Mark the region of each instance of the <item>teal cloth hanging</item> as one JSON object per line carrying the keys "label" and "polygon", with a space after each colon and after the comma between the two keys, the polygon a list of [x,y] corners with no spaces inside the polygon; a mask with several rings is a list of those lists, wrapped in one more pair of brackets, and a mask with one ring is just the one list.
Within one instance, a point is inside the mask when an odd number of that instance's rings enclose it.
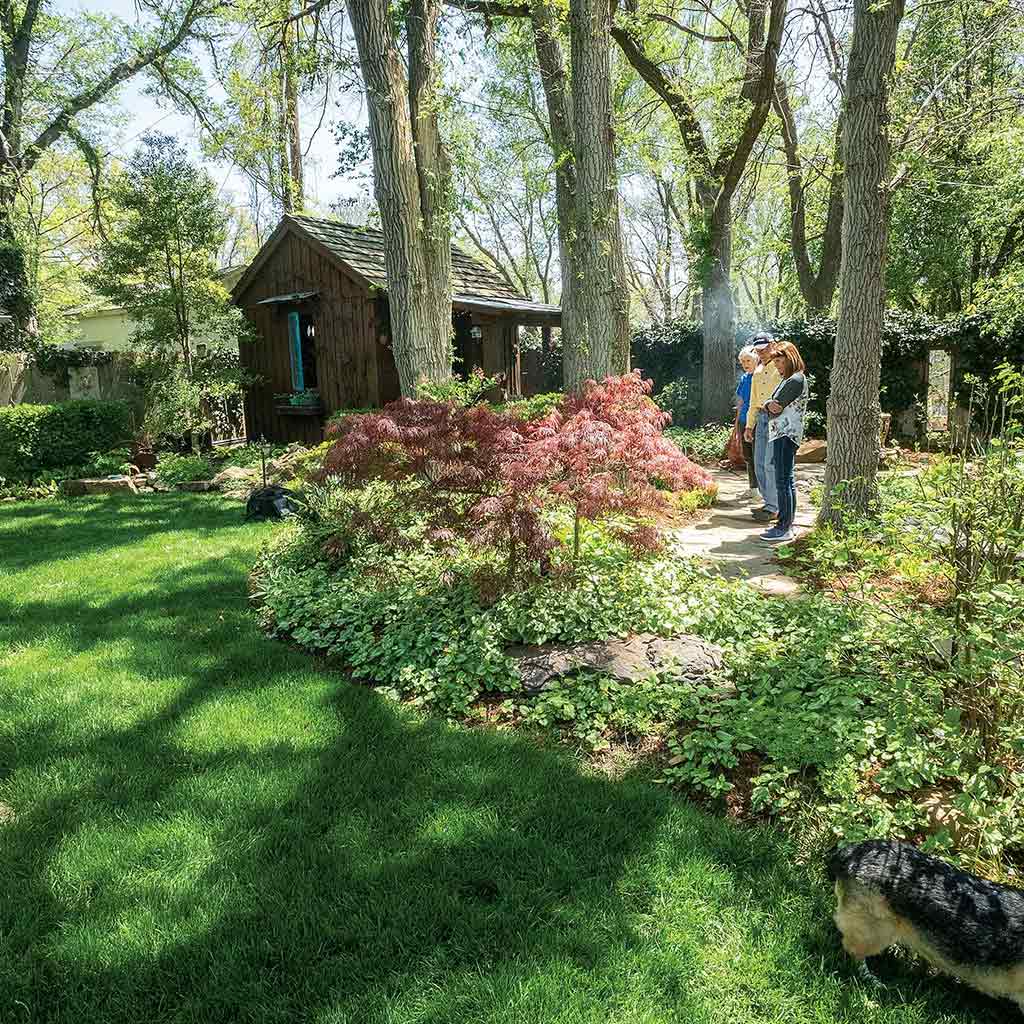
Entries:
{"label": "teal cloth hanging", "polygon": [[288,316],[290,347],[292,386],[293,391],[301,393],[304,389],[304,377],[302,361],[302,352],[300,322],[299,314],[291,311]]}

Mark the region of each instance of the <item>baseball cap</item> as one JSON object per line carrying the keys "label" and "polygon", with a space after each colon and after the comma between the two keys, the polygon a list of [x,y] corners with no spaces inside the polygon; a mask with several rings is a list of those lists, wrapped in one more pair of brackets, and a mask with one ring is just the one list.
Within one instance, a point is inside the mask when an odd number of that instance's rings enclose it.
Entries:
{"label": "baseball cap", "polygon": [[772,336],[766,332],[759,332],[750,338],[749,345],[754,348],[760,348],[771,344],[773,340]]}

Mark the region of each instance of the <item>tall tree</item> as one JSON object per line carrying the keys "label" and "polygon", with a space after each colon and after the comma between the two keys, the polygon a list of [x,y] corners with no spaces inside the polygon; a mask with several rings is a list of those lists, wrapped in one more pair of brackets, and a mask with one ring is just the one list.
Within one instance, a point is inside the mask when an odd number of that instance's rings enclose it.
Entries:
{"label": "tall tree", "polygon": [[573,155],[576,175],[573,302],[575,337],[563,351],[565,386],[576,387],[588,378],[601,379],[610,374],[620,375],[629,369],[629,297],[621,230],[613,130],[610,52],[611,42],[611,0],[575,0],[570,6],[570,23],[574,141]]}
{"label": "tall tree", "polygon": [[[152,22],[137,28],[107,17],[86,14],[51,16],[49,0],[0,0],[0,49],[3,57],[0,120],[0,252],[13,253],[19,249],[15,235],[15,206],[23,181],[50,148],[66,141],[79,148],[92,166],[99,160],[81,120],[93,109],[114,97],[119,86],[143,73],[187,43],[218,10],[223,0],[176,0],[168,5],[154,0],[140,0],[138,8],[153,15]],[[13,345],[34,332],[34,306],[22,258],[12,256],[3,260],[13,316]]]}
{"label": "tall tree", "polygon": [[136,326],[132,340],[141,348],[166,352],[180,362],[191,377],[195,363],[197,340],[220,349],[236,346],[245,329],[241,311],[230,304],[228,294],[218,277],[218,255],[226,234],[228,215],[218,199],[217,188],[206,172],[191,163],[184,148],[167,135],[147,134],[125,169],[113,177],[105,196],[114,208],[110,228],[98,245],[98,263],[92,278],[96,289],[125,309]]}
{"label": "tall tree", "polygon": [[374,189],[384,234],[393,350],[403,395],[415,396],[420,379],[439,380],[451,375],[451,171],[439,129],[438,65],[436,43],[441,0],[410,0],[405,13],[409,71],[406,75],[388,0],[348,0],[348,11],[356,41],[367,97],[374,170]]}
{"label": "tall tree", "polygon": [[[213,159],[230,161],[245,175],[258,198],[269,197],[276,214],[302,212],[307,200],[305,158],[308,147],[323,124],[337,79],[351,78],[348,58],[339,45],[344,26],[344,9],[322,2],[305,6],[298,0],[233,0],[222,22],[223,34],[210,40],[210,69],[223,95],[216,99],[205,85],[190,88],[173,76],[173,65],[162,61],[156,66],[164,93],[185,113],[196,118],[204,151]],[[303,131],[306,110],[313,110],[312,130]]]}
{"label": "tall tree", "polygon": [[875,496],[879,446],[881,337],[886,301],[885,271],[890,220],[890,177],[889,94],[899,28],[904,12],[904,0],[888,0],[883,5],[870,0],[854,0],[854,23],[846,83],[844,117],[844,209],[838,326],[827,411],[829,447],[820,522],[842,523],[844,508],[865,510]]}
{"label": "tall tree", "polygon": [[[702,279],[703,359],[703,415],[706,420],[727,420],[731,414],[734,385],[735,341],[735,310],[732,281],[733,200],[754,147],[771,109],[788,0],[752,0],[746,7],[745,39],[733,22],[704,9],[716,21],[712,31],[703,27],[703,12],[697,12],[692,25],[685,10],[670,15],[641,0],[628,0],[612,33],[630,63],[671,112],[690,163],[704,217],[703,246],[705,256]],[[674,72],[665,47],[681,43],[685,55],[691,43],[700,61],[707,61],[705,45],[728,46],[739,56],[738,89],[711,114],[719,122],[713,134],[706,126],[684,75]],[[667,41],[666,30],[674,35]]]}
{"label": "tall tree", "polygon": [[571,70],[564,53],[562,13],[565,5],[553,0],[535,0],[531,3],[502,0],[447,0],[450,6],[491,16],[529,17],[547,107],[550,138],[555,165],[560,263],[564,384],[575,388],[587,379],[625,373],[629,366],[629,294],[619,209],[611,79],[612,0],[575,0],[568,5]]}
{"label": "tall tree", "polygon": [[104,196],[113,208],[108,230],[100,240],[96,270],[90,275],[95,289],[125,309],[135,326],[132,341],[137,355],[143,351],[151,355],[136,366],[145,392],[144,430],[154,435],[190,436],[194,445],[213,424],[211,401],[240,396],[249,376],[237,362],[238,345],[249,338],[249,328],[240,308],[232,304],[218,272],[218,254],[225,237],[228,216],[210,176],[191,163],[184,148],[167,135],[146,135],[124,170],[113,175]]}

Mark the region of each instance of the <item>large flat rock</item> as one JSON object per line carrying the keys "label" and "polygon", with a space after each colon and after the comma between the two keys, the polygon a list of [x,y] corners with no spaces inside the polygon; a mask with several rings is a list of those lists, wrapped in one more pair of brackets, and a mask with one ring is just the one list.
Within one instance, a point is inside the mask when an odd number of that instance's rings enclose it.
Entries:
{"label": "large flat rock", "polygon": [[650,677],[660,671],[668,671],[677,677],[697,682],[708,679],[723,667],[722,650],[699,637],[684,634],[670,638],[661,638],[651,634],[638,634],[630,637],[580,644],[515,645],[505,652],[516,664],[517,673],[526,693],[540,693],[560,677],[584,670],[605,674],[624,682],[633,682]]}
{"label": "large flat rock", "polygon": [[133,479],[129,477],[107,478],[89,478],[66,480],[62,483],[61,488],[64,494],[69,497],[123,493],[138,494],[138,489]]}

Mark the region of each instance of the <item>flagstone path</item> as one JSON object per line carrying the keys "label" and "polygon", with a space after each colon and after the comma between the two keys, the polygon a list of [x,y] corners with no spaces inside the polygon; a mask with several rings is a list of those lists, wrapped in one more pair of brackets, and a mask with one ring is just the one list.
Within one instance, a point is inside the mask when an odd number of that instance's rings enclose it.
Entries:
{"label": "flagstone path", "polygon": [[[676,532],[676,540],[684,553],[709,560],[724,575],[734,577],[745,576],[752,585],[768,594],[791,598],[800,592],[799,584],[781,571],[781,566],[774,560],[774,548],[759,541],[758,537],[768,527],[751,519],[750,510],[755,504],[740,497],[747,489],[746,473],[715,469],[710,471],[719,488],[717,500],[708,517]],[[823,479],[824,465],[802,465],[797,467],[798,506],[795,527],[799,534],[813,524],[815,511],[809,501],[809,490]]]}

